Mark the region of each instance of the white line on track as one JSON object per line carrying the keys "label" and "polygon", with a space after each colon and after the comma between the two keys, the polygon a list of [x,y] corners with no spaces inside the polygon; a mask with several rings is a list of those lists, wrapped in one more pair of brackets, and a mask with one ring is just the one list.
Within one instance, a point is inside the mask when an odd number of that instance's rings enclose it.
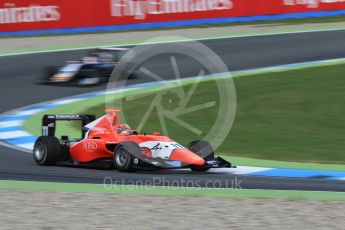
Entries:
{"label": "white line on track", "polygon": [[239,166],[236,168],[218,168],[210,169],[209,172],[220,173],[226,173],[242,175],[256,173],[271,170],[272,168],[253,167],[250,166]]}
{"label": "white line on track", "polygon": [[344,180],[345,182],[345,177],[343,178],[337,178],[337,180]]}
{"label": "white line on track", "polygon": [[32,151],[34,147],[34,143],[32,142],[33,143],[19,144],[18,145],[19,147],[25,149],[29,152],[32,153]]}
{"label": "white line on track", "polygon": [[67,99],[58,101],[53,104],[58,105],[63,105],[72,103],[77,102],[83,99],[79,98],[74,98],[72,99]]}

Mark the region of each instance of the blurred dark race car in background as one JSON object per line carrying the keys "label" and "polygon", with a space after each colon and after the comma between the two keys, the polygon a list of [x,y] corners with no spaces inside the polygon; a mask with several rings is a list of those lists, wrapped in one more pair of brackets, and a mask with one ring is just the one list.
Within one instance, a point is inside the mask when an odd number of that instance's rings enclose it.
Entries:
{"label": "blurred dark race car in background", "polygon": [[[69,85],[74,86],[88,86],[97,85],[108,81],[115,67],[119,65],[131,65],[131,57],[127,55],[125,59],[124,56],[130,49],[128,48],[117,48],[108,47],[104,48],[96,48],[90,51],[87,56],[83,57],[81,61],[67,61],[66,65],[59,67],[47,67],[44,75],[42,78],[38,79],[37,83],[42,84]],[[137,71],[134,71],[131,73],[124,74],[124,76],[128,76],[128,78],[134,78],[138,76]]]}

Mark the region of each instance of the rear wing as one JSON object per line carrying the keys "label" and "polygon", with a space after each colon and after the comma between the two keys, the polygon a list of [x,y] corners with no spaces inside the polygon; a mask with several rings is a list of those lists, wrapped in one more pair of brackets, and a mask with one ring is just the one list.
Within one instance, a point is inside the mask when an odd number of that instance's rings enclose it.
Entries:
{"label": "rear wing", "polygon": [[55,115],[44,115],[42,119],[42,136],[55,136],[56,122],[57,121],[81,121],[81,133],[82,139],[85,135],[87,130],[82,129],[84,126],[90,123],[96,119],[95,115],[73,115],[61,114],[57,114]]}

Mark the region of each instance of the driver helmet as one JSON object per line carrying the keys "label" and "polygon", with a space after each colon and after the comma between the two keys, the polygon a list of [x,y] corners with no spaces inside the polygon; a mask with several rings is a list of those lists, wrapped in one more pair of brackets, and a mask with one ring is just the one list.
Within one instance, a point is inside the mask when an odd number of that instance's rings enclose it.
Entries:
{"label": "driver helmet", "polygon": [[130,133],[131,129],[129,125],[125,124],[122,124],[118,126],[118,132],[119,134],[124,133]]}

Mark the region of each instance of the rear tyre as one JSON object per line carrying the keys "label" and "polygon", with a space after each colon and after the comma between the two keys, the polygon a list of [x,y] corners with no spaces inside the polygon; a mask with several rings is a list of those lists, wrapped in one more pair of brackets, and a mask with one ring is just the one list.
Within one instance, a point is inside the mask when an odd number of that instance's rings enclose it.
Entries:
{"label": "rear tyre", "polygon": [[54,165],[60,159],[61,155],[61,146],[59,141],[56,137],[48,136],[40,136],[36,141],[34,146],[33,155],[35,162],[39,165]]}
{"label": "rear tyre", "polygon": [[114,162],[115,166],[118,170],[122,172],[126,172],[133,171],[133,167],[135,156],[138,156],[140,153],[140,149],[139,145],[133,142],[123,142],[116,146],[114,153]]}
{"label": "rear tyre", "polygon": [[[198,141],[193,141],[188,144],[187,148],[191,151],[195,153],[206,161],[208,161],[214,159],[214,151],[211,145],[206,141],[200,140],[196,140]],[[193,171],[198,172],[204,172],[210,169],[209,167],[199,166],[191,165],[190,169]]]}

